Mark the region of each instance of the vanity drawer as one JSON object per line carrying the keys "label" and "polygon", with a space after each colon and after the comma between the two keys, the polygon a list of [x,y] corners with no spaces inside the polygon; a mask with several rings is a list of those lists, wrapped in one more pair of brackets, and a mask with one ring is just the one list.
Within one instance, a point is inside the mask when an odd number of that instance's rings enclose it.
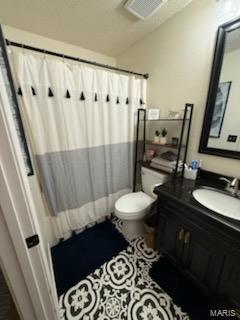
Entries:
{"label": "vanity drawer", "polygon": [[209,241],[216,243],[218,248],[221,248],[221,252],[227,253],[231,250],[236,252],[236,253],[240,251],[240,237],[239,233],[235,230],[230,228],[226,225],[220,221],[206,215],[200,212],[177,201],[172,200],[168,198],[162,199],[159,203],[159,215],[167,217],[172,217],[172,219],[180,220],[183,224],[183,222],[193,228],[195,228],[205,234],[205,236],[209,238]]}
{"label": "vanity drawer", "polygon": [[185,208],[176,202],[169,200],[164,202],[162,205],[160,203],[159,209],[159,213],[161,216],[165,216],[167,218],[173,219],[176,221],[180,221],[181,223],[205,233],[207,236],[209,233],[210,229],[205,223],[194,218],[195,212],[190,212],[189,208]]}

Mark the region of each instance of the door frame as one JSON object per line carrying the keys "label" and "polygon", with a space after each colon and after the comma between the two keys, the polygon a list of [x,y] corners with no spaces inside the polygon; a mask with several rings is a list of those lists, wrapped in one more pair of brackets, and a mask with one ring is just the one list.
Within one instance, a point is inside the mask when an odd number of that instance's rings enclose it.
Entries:
{"label": "door frame", "polygon": [[[59,319],[59,315],[55,289],[53,285],[53,281],[51,272],[44,246],[44,240],[41,235],[41,231],[37,221],[36,211],[25,171],[24,163],[21,151],[20,145],[11,111],[10,103],[2,73],[0,70],[0,85],[1,89],[0,96],[0,144],[1,148],[0,153],[0,203],[2,211],[16,254],[31,300],[36,316],[36,320],[55,320]],[[26,243],[26,239],[34,234],[38,235],[40,240],[39,244],[29,249]]]}
{"label": "door frame", "polygon": [[36,319],[35,311],[34,311],[31,299],[25,282],[13,244],[11,240],[7,226],[4,218],[0,207],[0,268],[5,280],[11,296],[15,304],[20,319],[31,320]]}

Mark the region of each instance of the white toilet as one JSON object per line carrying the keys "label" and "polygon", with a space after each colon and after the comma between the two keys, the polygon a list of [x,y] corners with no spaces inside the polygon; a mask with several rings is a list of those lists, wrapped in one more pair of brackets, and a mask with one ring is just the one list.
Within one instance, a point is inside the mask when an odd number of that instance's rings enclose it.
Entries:
{"label": "white toilet", "polygon": [[144,218],[148,212],[151,205],[157,197],[153,192],[153,190],[156,186],[164,183],[169,180],[169,174],[165,174],[154,171],[144,167],[141,168],[142,188],[143,191],[130,193],[123,196],[118,199],[115,204],[115,215],[123,221],[122,231],[126,239],[131,240],[138,237],[142,236],[145,232],[144,227]]}

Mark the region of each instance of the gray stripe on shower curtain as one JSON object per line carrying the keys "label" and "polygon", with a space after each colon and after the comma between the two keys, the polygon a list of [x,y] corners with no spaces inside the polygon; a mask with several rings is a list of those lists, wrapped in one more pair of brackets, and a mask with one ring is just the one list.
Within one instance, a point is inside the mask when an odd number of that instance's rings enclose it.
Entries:
{"label": "gray stripe on shower curtain", "polygon": [[134,141],[127,143],[121,143],[67,151],[52,152],[36,156],[42,178],[43,189],[51,207],[52,213],[56,216],[63,211],[78,208],[88,203],[99,199],[124,189],[132,188],[133,172],[133,155]]}

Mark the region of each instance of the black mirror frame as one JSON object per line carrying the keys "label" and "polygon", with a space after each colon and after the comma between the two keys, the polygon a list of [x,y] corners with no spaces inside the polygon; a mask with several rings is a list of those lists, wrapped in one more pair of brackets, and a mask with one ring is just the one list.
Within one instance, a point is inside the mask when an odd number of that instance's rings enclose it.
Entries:
{"label": "black mirror frame", "polygon": [[[211,148],[207,146],[209,135],[212,119],[215,103],[220,75],[221,71],[224,54],[226,36],[227,32],[230,32],[236,29],[240,28],[240,18],[238,18],[219,26],[217,36],[215,48],[211,74],[205,113],[203,122],[202,131],[199,148],[199,153],[207,154],[236,159],[240,159],[240,152],[238,151],[225,150],[216,148]],[[240,124],[240,118],[239,121]]]}

